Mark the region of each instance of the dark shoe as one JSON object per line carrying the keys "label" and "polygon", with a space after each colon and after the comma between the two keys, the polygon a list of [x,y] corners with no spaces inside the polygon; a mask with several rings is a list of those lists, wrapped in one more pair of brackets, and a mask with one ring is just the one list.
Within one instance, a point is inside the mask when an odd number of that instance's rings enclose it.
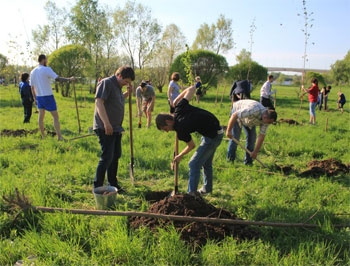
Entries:
{"label": "dark shoe", "polygon": [[141,128],[141,123],[139,123],[138,126],[138,128]]}
{"label": "dark shoe", "polygon": [[126,190],[119,186],[117,188],[117,193],[120,194],[126,194],[127,193]]}

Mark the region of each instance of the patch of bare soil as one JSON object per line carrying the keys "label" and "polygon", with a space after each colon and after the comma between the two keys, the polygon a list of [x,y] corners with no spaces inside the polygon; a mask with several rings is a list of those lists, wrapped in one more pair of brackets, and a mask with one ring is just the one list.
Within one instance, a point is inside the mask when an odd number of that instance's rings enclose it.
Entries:
{"label": "patch of bare soil", "polygon": [[290,125],[299,125],[301,124],[296,121],[297,120],[289,119],[284,119],[282,118],[277,122],[282,123],[286,123]]}
{"label": "patch of bare soil", "polygon": [[292,165],[284,165],[286,166],[281,165],[281,166],[276,164],[275,167],[276,170],[281,172],[285,175],[290,175],[294,170]]}
{"label": "patch of bare soil", "polygon": [[[132,217],[130,220],[130,227],[134,229],[145,226],[155,231],[160,227],[165,227],[172,224],[181,235],[181,239],[196,246],[202,246],[209,240],[223,240],[225,236],[232,236],[238,239],[252,239],[257,237],[257,232],[250,227],[239,225],[231,225],[193,222],[175,221],[163,220],[144,217]],[[167,197],[151,205],[148,212],[152,213],[172,215],[201,217],[220,218],[238,220],[240,220],[236,215],[226,210],[216,208],[216,207],[208,203],[202,197],[194,197],[187,194],[181,194]]]}
{"label": "patch of bare soil", "polygon": [[[35,134],[39,132],[39,130],[38,129],[30,130],[21,129],[13,130],[5,129],[0,132],[1,137],[2,136],[11,137],[21,137],[26,136],[31,134]],[[46,131],[46,134],[50,136],[55,136],[56,134],[55,132],[51,131]]]}
{"label": "patch of bare soil", "polygon": [[315,160],[311,161],[307,164],[308,168],[308,169],[300,173],[300,176],[305,177],[317,177],[317,178],[323,175],[332,176],[333,176],[344,173],[349,173],[350,171],[349,164],[348,166],[342,163],[341,161],[331,158],[332,159],[320,160]]}

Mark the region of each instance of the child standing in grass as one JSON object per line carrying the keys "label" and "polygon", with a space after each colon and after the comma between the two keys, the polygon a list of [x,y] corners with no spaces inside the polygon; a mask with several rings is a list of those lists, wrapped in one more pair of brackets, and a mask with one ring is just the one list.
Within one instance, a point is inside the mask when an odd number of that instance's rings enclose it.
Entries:
{"label": "child standing in grass", "polygon": [[303,85],[302,88],[304,91],[305,92],[309,94],[308,99],[309,97],[309,105],[310,119],[309,123],[315,125],[316,123],[316,107],[318,100],[319,89],[318,84],[318,80],[315,78],[314,77],[311,81],[312,85],[309,89],[305,89]]}
{"label": "child standing in grass", "polygon": [[337,99],[338,109],[342,110],[341,111],[341,113],[345,113],[344,112],[343,106],[345,105],[346,101],[345,95],[340,91],[336,94],[338,94],[338,101]]}
{"label": "child standing in grass", "polygon": [[19,91],[21,96],[22,102],[24,109],[24,119],[23,123],[29,123],[32,113],[32,107],[34,99],[33,100],[33,95],[31,89],[31,87],[28,82],[29,80],[29,74],[27,73],[22,73],[20,79],[21,77],[21,81],[19,85]]}

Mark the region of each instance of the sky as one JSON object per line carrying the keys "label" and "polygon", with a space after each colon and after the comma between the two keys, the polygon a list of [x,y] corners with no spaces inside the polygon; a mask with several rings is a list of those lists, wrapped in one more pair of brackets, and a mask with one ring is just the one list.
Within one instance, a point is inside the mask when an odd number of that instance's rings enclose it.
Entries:
{"label": "sky", "polygon": [[[153,17],[157,19],[164,29],[169,23],[175,23],[186,36],[188,44],[192,45],[197,31],[201,24],[206,23],[210,24],[215,23],[221,13],[232,20],[233,36],[236,47],[224,55],[231,66],[236,63],[235,57],[243,49],[250,50],[250,27],[255,19],[256,29],[253,34],[252,59],[267,67],[288,67],[303,68],[304,36],[302,30],[304,26],[303,17],[296,14],[303,12],[302,0],[175,0],[135,0],[151,9]],[[336,60],[343,59],[350,48],[350,0],[306,0],[308,13],[312,12],[313,26],[310,30],[310,38],[307,47],[307,53],[308,61],[305,68],[320,69],[328,69]],[[25,51],[26,43],[31,43],[31,31],[41,25],[47,24],[46,15],[43,7],[48,0],[7,0],[3,5],[0,21],[0,53],[9,57],[12,63],[22,62],[18,51]],[[125,5],[126,0],[99,0],[99,4],[105,4],[112,8]],[[56,6],[69,8],[77,1],[55,0]],[[14,40],[20,48],[17,52],[9,48]]]}

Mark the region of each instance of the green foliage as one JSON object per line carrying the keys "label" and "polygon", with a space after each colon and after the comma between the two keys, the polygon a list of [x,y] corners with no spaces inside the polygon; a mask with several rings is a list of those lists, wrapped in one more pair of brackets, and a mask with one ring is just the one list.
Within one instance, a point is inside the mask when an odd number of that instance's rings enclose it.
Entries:
{"label": "green foliage", "polygon": [[245,80],[247,77],[249,72],[249,80],[251,80],[253,84],[257,84],[262,81],[266,80],[267,74],[267,68],[261,65],[254,61],[252,61],[246,60],[242,62],[235,65],[231,67],[230,68],[226,76],[228,78],[232,80]]}
{"label": "green foliage", "polygon": [[228,19],[221,13],[215,25],[214,23],[210,25],[206,23],[202,24],[197,31],[197,35],[192,47],[195,50],[208,50],[218,54],[226,53],[234,47],[232,23],[232,19]]}
{"label": "green foliage", "polygon": [[318,80],[319,87],[323,87],[327,85],[325,80],[322,74],[320,73],[313,72],[311,71],[307,71],[305,77],[305,84],[309,84],[310,83],[311,85],[311,79],[313,78],[317,78]]}
{"label": "green foliage", "polygon": [[[188,51],[188,57],[187,61],[191,62],[191,67],[192,77],[200,75],[205,88],[216,87],[221,74],[222,75],[228,68],[228,64],[225,57],[221,56],[209,51],[201,50],[197,50],[193,51]],[[187,84],[189,83],[193,83],[194,81],[189,80],[189,77],[187,77],[186,67],[184,63],[184,59],[186,56],[186,52],[178,56],[175,60],[170,69],[169,73],[175,72],[179,72],[183,82]]]}
{"label": "green foliage", "polygon": [[331,67],[332,74],[336,84],[350,84],[350,49],[343,60],[337,60]]}
{"label": "green foliage", "polygon": [[0,74],[1,72],[6,66],[8,62],[8,61],[7,57],[2,54],[0,54]]}
{"label": "green foliage", "polygon": [[[63,77],[72,77],[70,76],[83,77],[91,75],[91,62],[92,64],[91,56],[88,50],[82,46],[78,45],[68,45],[60,48],[52,53],[49,57],[49,65],[55,70],[57,74]],[[70,87],[68,82],[65,86],[65,90],[62,90],[62,96],[69,96],[69,91]]]}

